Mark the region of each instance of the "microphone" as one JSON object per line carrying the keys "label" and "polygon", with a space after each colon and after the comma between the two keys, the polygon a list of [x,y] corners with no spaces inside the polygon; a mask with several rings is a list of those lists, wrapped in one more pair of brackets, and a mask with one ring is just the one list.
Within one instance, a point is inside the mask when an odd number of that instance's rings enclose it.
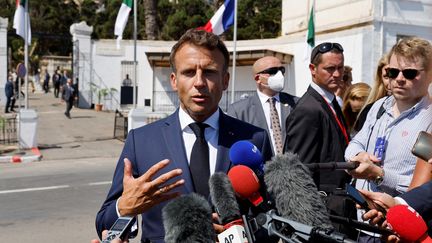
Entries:
{"label": "microphone", "polygon": [[298,156],[289,152],[284,154],[273,157],[271,161],[266,162],[264,179],[269,193],[275,201],[277,211],[282,216],[307,225],[318,226],[325,228],[333,228],[325,205],[321,198],[316,186],[307,168],[300,160]]}
{"label": "microphone", "polygon": [[314,163],[306,164],[306,166],[310,171],[323,170],[328,170],[332,171],[337,170],[351,170],[356,169],[359,165],[359,163],[355,162],[328,162],[324,163]]}
{"label": "microphone", "polygon": [[340,242],[352,243],[356,242],[346,238],[346,236],[337,232],[332,229],[328,229],[316,226],[314,227],[304,224],[282,217],[278,216],[274,210],[271,210],[266,213],[259,214],[256,218],[256,223],[260,226],[268,230],[269,235],[275,235],[279,237],[285,241],[290,243],[305,242]]}
{"label": "microphone", "polygon": [[253,170],[258,174],[263,174],[263,163],[264,163],[262,155],[258,148],[254,144],[247,140],[238,141],[231,146],[229,154],[230,161],[235,165],[243,165],[247,166]]}
{"label": "microphone", "polygon": [[212,222],[212,212],[209,203],[201,196],[195,193],[181,196],[169,202],[162,210],[162,215],[165,233],[165,237],[164,239],[166,243],[187,243],[191,242],[214,243],[215,235]]}
{"label": "microphone", "polygon": [[247,199],[255,206],[259,206],[264,201],[263,197],[259,194],[260,185],[259,180],[255,173],[249,167],[242,165],[237,165],[232,167],[228,173],[229,180],[230,180],[233,188],[236,193],[240,198]]}
{"label": "microphone", "polygon": [[422,217],[412,208],[406,205],[396,205],[388,210],[386,217],[388,223],[391,229],[397,233],[404,241],[410,242],[431,243],[432,239],[428,235],[428,229],[426,224]]}
{"label": "microphone", "polygon": [[238,204],[230,181],[227,175],[221,172],[216,172],[210,177],[209,182],[209,189],[212,203],[213,203],[219,216],[220,222],[226,230],[218,235],[219,242],[242,243],[253,242],[248,240],[244,225]]}

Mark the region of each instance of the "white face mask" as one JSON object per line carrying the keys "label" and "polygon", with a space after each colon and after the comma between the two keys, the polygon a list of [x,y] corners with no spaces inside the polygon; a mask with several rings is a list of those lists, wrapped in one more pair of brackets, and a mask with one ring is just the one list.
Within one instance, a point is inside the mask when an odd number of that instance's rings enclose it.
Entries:
{"label": "white face mask", "polygon": [[268,77],[268,84],[267,86],[274,91],[279,92],[283,90],[285,82],[284,81],[284,77],[281,71],[278,71],[276,74]]}

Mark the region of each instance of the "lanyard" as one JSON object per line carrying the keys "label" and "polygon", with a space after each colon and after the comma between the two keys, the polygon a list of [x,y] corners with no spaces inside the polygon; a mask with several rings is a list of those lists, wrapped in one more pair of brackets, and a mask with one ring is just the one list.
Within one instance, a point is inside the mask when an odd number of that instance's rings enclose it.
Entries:
{"label": "lanyard", "polygon": [[334,110],[326,100],[324,97],[322,98],[326,101],[325,102],[329,108],[332,112],[333,116],[335,119],[337,123],[343,134],[346,141],[346,144],[349,144],[349,140],[347,132],[345,127],[342,123],[337,116],[336,112]]}

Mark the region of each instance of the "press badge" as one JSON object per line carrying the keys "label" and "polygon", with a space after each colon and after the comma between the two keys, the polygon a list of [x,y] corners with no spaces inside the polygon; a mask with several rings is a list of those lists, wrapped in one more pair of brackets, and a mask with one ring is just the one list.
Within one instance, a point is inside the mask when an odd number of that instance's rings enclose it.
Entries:
{"label": "press badge", "polygon": [[383,155],[386,141],[385,138],[386,137],[378,137],[376,141],[374,152],[374,155],[381,161],[383,159]]}

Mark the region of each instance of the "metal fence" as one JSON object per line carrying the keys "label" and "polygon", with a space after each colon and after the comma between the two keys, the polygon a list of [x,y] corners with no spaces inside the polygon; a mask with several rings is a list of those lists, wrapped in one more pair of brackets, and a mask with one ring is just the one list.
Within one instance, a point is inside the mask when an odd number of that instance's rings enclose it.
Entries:
{"label": "metal fence", "polygon": [[128,131],[128,117],[117,110],[115,111],[114,130],[114,138],[124,141],[126,139]]}
{"label": "metal fence", "polygon": [[18,142],[17,135],[17,121],[16,117],[12,117],[10,118],[0,118],[0,144],[8,145],[13,144]]}

